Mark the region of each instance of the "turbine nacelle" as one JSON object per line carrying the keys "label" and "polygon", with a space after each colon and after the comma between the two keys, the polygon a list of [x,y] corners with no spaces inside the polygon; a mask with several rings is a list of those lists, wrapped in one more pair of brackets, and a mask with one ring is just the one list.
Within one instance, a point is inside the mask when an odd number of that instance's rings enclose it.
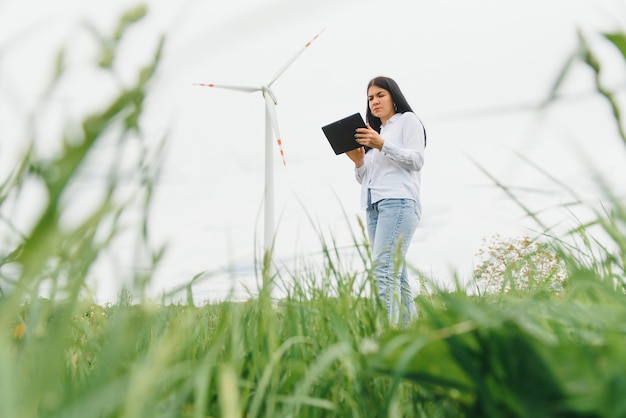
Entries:
{"label": "turbine nacelle", "polygon": [[276,104],[277,106],[277,98],[269,87],[270,86],[262,86],[261,89],[263,96],[265,97],[266,94],[268,94],[272,100],[275,106]]}

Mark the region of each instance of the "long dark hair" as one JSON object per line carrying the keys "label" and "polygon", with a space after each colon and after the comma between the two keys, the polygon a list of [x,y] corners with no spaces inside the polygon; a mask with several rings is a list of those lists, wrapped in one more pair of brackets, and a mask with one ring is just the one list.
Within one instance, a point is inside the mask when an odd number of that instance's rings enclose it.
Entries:
{"label": "long dark hair", "polygon": [[[369,81],[367,88],[368,91],[371,86],[376,86],[386,90],[390,93],[394,107],[396,113],[414,112],[400,89],[396,81],[388,77],[382,76],[378,76]],[[381,120],[372,113],[369,106],[369,100],[367,100],[366,111],[366,120],[369,125],[378,132],[380,133],[381,125],[382,124]],[[425,144],[426,142],[426,133],[424,127],[424,132]]]}

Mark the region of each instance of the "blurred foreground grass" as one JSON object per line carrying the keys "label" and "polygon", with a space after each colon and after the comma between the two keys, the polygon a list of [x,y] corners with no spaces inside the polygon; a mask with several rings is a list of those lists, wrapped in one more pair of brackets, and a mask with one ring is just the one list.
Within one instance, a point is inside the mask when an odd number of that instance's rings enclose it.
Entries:
{"label": "blurred foreground grass", "polygon": [[[98,142],[112,139],[120,154],[128,141],[141,141],[140,119],[142,104],[160,57],[162,42],[150,64],[140,71],[135,83],[121,90],[103,110],[85,118],[80,131],[64,138],[62,150],[55,157],[43,159],[31,147],[10,175],[0,183],[0,209],[13,204],[27,183],[39,183],[45,190],[45,207],[29,232],[6,238],[15,245],[0,255],[2,296],[0,300],[0,417],[129,417],[514,417],[626,417],[626,297],[624,293],[626,250],[626,211],[623,200],[607,191],[602,211],[595,211],[595,218],[571,231],[578,245],[554,236],[535,246],[536,241],[498,242],[475,276],[488,282],[477,295],[460,288],[450,292],[434,288],[419,297],[420,318],[407,329],[393,329],[361,285],[360,273],[346,271],[334,246],[321,243],[325,263],[304,276],[284,278],[291,283],[285,299],[273,300],[269,291],[279,278],[270,275],[269,257],[260,268],[264,285],[258,297],[245,302],[224,302],[198,307],[193,303],[159,304],[142,297],[136,304],[124,291],[116,303],[100,307],[89,299],[85,280],[94,263],[119,234],[124,214],[139,200],[144,211],[135,234],[143,255],[156,265],[161,251],[150,249],[146,221],[156,167],[139,158],[136,169],[141,175],[132,199],[120,199],[120,176],[114,160],[109,168],[107,188],[89,215],[79,222],[62,222],[72,196],[72,185]],[[147,10],[140,7],[124,15],[111,38],[102,37],[101,67],[114,72],[116,44],[122,40],[126,29],[140,20]],[[601,71],[582,38],[578,57],[596,71]],[[133,290],[140,295],[151,278],[149,273],[133,278]],[[612,239],[610,248],[594,241],[593,229],[598,229]],[[606,38],[624,54],[624,34],[612,34]],[[368,266],[367,244],[355,236],[354,243]],[[63,77],[62,53],[53,84]],[[613,106],[617,124],[622,126],[618,107]],[[610,99],[610,92],[598,85],[599,92]],[[313,283],[335,283],[318,289]]]}

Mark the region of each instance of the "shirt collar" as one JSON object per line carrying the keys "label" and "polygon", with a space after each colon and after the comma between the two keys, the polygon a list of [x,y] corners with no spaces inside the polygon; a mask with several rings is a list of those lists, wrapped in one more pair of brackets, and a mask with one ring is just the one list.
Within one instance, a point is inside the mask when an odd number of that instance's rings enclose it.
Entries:
{"label": "shirt collar", "polygon": [[[388,126],[386,125],[393,122],[393,121],[401,116],[401,113],[396,113],[386,122],[388,123],[384,126]],[[381,127],[382,129],[382,126]]]}
{"label": "shirt collar", "polygon": [[393,121],[401,116],[401,113],[395,113],[388,121],[388,122],[392,122]]}

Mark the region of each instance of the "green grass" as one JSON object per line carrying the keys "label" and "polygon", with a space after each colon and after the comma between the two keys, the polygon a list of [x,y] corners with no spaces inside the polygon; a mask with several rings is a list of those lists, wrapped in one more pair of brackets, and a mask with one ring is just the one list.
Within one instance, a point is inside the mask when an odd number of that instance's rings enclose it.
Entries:
{"label": "green grass", "polygon": [[[73,182],[81,176],[81,168],[98,143],[113,138],[120,153],[127,141],[143,141],[138,121],[160,54],[162,42],[151,63],[139,70],[135,84],[123,87],[107,107],[83,120],[81,131],[63,138],[62,152],[50,160],[41,158],[31,146],[8,179],[0,179],[0,209],[12,204],[27,184],[36,184],[46,191],[46,206],[29,232],[17,231],[6,216],[0,219],[12,233],[4,241],[12,244],[0,257],[0,417],[126,417],[273,417],[626,417],[626,298],[624,291],[626,248],[626,210],[621,199],[605,189],[604,206],[564,237],[551,236],[545,227],[542,236],[512,241],[497,240],[476,272],[476,281],[488,280],[491,291],[472,292],[460,287],[447,292],[433,285],[416,299],[421,317],[404,330],[390,327],[383,312],[366,290],[371,262],[363,230],[353,236],[354,247],[364,267],[357,272],[344,263],[335,243],[319,238],[323,262],[318,266],[299,265],[298,274],[272,265],[272,257],[260,257],[257,267],[262,285],[259,296],[244,302],[226,301],[197,307],[190,295],[184,304],[149,300],[144,293],[163,250],[151,248],[147,220],[158,163],[139,159],[136,172],[142,173],[134,200],[119,200],[120,174],[114,163],[109,169],[107,191],[88,217],[70,226],[62,224]],[[113,244],[122,230],[127,212],[142,214],[134,232],[141,261],[151,260],[146,273],[137,275],[115,303],[100,307],[90,299],[86,277],[101,253]],[[124,15],[112,36],[98,35],[103,44],[98,66],[114,74],[116,45],[123,41],[127,28],[139,22],[146,10],[140,7]],[[600,71],[588,50],[580,56],[596,73]],[[285,297],[277,301],[270,296],[275,286],[283,286]],[[605,36],[623,52],[623,35]],[[62,54],[50,90],[63,75]],[[610,247],[594,238],[598,232],[610,238]],[[497,186],[524,207],[510,191],[496,181]],[[613,100],[613,112],[620,127],[620,113]],[[598,86],[599,93],[611,100],[611,93]],[[43,288],[49,289],[47,298],[40,297]]]}

